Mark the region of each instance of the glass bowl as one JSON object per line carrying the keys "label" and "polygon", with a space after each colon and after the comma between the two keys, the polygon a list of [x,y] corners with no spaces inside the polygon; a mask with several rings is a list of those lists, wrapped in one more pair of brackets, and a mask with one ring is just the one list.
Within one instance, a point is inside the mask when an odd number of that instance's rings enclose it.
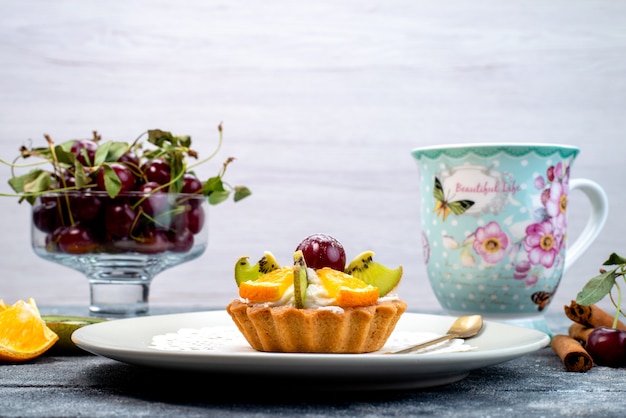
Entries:
{"label": "glass bowl", "polygon": [[206,250],[208,239],[208,203],[206,197],[201,195],[154,191],[149,194],[138,192],[123,192],[112,198],[104,191],[67,191],[46,193],[38,196],[32,207],[31,230],[33,252],[42,258],[79,271],[86,275],[90,286],[90,315],[101,317],[128,317],[147,314],[149,310],[149,292],[152,279],[161,271],[197,258]]}

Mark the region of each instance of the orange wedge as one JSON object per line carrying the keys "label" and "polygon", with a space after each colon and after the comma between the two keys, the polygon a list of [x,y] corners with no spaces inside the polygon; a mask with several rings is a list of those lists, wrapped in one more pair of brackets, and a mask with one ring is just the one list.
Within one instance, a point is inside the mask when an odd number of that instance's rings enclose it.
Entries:
{"label": "orange wedge", "polygon": [[55,344],[59,337],[51,330],[47,327],[46,323],[42,319],[34,300],[32,298],[25,302],[21,300],[10,306],[0,300],[0,361],[15,362],[27,361],[41,355]]}
{"label": "orange wedge", "polygon": [[330,297],[335,298],[337,306],[348,307],[368,306],[375,304],[379,296],[379,290],[378,288],[368,284],[363,281],[343,272],[326,267],[317,270],[317,274],[328,292]]}
{"label": "orange wedge", "polygon": [[253,303],[266,302],[271,302],[279,300],[283,295],[289,286],[293,286],[294,281],[293,276],[293,266],[279,268],[263,275],[256,280],[250,280],[241,283],[239,287],[239,295]]}

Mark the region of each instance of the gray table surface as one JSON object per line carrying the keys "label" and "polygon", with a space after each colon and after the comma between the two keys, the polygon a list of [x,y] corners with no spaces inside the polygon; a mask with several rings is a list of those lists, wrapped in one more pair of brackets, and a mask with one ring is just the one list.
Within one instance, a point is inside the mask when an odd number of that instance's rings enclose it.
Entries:
{"label": "gray table surface", "polygon": [[[95,417],[128,416],[172,417],[221,416],[271,417],[282,416],[314,417],[331,416],[366,416],[509,417],[524,416],[535,417],[622,416],[626,402],[626,370],[595,366],[586,373],[566,372],[559,358],[549,346],[538,351],[508,362],[472,371],[465,379],[451,384],[424,389],[359,392],[331,392],[308,390],[297,387],[275,390],[265,381],[144,368],[93,355],[73,356],[43,356],[29,363],[16,365],[0,364],[0,416],[15,417],[54,416],[58,417],[85,416]],[[570,322],[564,315],[550,314],[547,319],[553,333],[565,332]],[[83,309],[74,308],[48,309],[44,307],[42,313],[82,314]],[[183,311],[157,311],[153,314]]]}

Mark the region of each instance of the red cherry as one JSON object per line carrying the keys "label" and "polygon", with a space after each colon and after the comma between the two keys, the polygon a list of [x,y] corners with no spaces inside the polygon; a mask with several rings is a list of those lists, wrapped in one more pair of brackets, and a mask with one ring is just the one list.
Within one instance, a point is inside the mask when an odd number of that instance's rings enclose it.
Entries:
{"label": "red cherry", "polygon": [[324,267],[329,267],[335,270],[344,271],[346,262],[346,256],[345,251],[341,243],[332,236],[318,233],[307,236],[297,247],[296,251],[301,249],[307,266],[316,269],[320,269]]}
{"label": "red cherry", "polygon": [[197,234],[201,230],[204,225],[205,221],[205,214],[204,209],[200,206],[191,206],[189,211],[185,212],[187,220],[187,224],[189,229],[193,234]]}
{"label": "red cherry", "polygon": [[58,201],[54,198],[41,197],[41,203],[33,207],[32,212],[34,226],[40,230],[47,233],[52,233],[58,226],[62,225],[62,221],[61,212],[58,206]]}
{"label": "red cherry", "polygon": [[147,162],[142,165],[141,170],[146,178],[147,182],[155,182],[160,185],[168,184],[171,180],[171,170],[169,164],[165,161],[161,159],[156,159]]}
{"label": "red cherry", "polygon": [[626,331],[616,329],[607,327],[596,327],[590,334],[585,345],[585,348],[591,356],[596,364],[611,367],[622,367],[626,366]]}
{"label": "red cherry", "polygon": [[108,233],[113,237],[119,238],[128,237],[131,235],[131,230],[136,221],[137,213],[129,204],[119,200],[115,200],[107,203],[104,212],[104,222]]}
{"label": "red cherry", "polygon": [[183,183],[181,191],[183,193],[188,193],[193,194],[198,193],[202,190],[203,186],[201,181],[194,175],[190,173],[185,173],[183,177]]}
{"label": "red cherry", "polygon": [[[112,163],[108,165],[113,170],[118,177],[121,183],[121,187],[120,192],[129,191],[133,190],[136,182],[136,179],[131,170],[125,165],[121,163]],[[105,191],[106,189],[105,183],[104,168],[100,168],[97,173],[96,178],[97,185],[100,190]]]}
{"label": "red cherry", "polygon": [[57,228],[53,234],[52,239],[56,244],[58,250],[65,253],[74,254],[83,254],[95,251],[99,245],[96,238],[90,229],[77,224],[73,226],[64,226]]}
{"label": "red cherry", "polygon": [[193,247],[194,239],[193,235],[189,229],[181,229],[183,230],[172,231],[168,231],[167,235],[171,244],[170,250],[174,252],[184,252],[188,251]]}
{"label": "red cherry", "polygon": [[167,251],[170,246],[170,241],[165,231],[157,229],[153,227],[147,227],[141,237],[136,240],[136,251],[145,254],[156,254]]}
{"label": "red cherry", "polygon": [[123,154],[118,158],[118,162],[123,163],[127,165],[129,165],[136,169],[139,168],[139,159],[136,154],[132,152],[128,152]]}
{"label": "red cherry", "polygon": [[[80,221],[84,223],[91,222],[98,218],[101,209],[103,205],[102,199],[88,192],[77,194],[71,194],[69,198],[69,206],[74,221]],[[65,210],[67,210],[67,206],[63,205]]]}
{"label": "red cherry", "polygon": [[79,162],[84,166],[93,166],[95,158],[95,154],[98,147],[98,145],[94,140],[78,140],[73,143],[71,147],[71,152],[75,154]]}
{"label": "red cherry", "polygon": [[149,182],[142,185],[138,190],[146,195],[141,202],[141,206],[146,213],[152,216],[157,215],[169,209],[170,205],[165,188],[157,189],[161,186],[155,182]]}

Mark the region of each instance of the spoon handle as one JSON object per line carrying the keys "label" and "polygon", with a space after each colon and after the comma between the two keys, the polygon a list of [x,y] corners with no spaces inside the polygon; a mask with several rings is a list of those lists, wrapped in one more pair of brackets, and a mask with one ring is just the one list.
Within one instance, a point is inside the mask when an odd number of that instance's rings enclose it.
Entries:
{"label": "spoon handle", "polygon": [[386,353],[387,354],[404,354],[411,353],[420,349],[442,342],[455,338],[459,336],[456,334],[447,334],[441,337],[431,340],[403,349]]}

